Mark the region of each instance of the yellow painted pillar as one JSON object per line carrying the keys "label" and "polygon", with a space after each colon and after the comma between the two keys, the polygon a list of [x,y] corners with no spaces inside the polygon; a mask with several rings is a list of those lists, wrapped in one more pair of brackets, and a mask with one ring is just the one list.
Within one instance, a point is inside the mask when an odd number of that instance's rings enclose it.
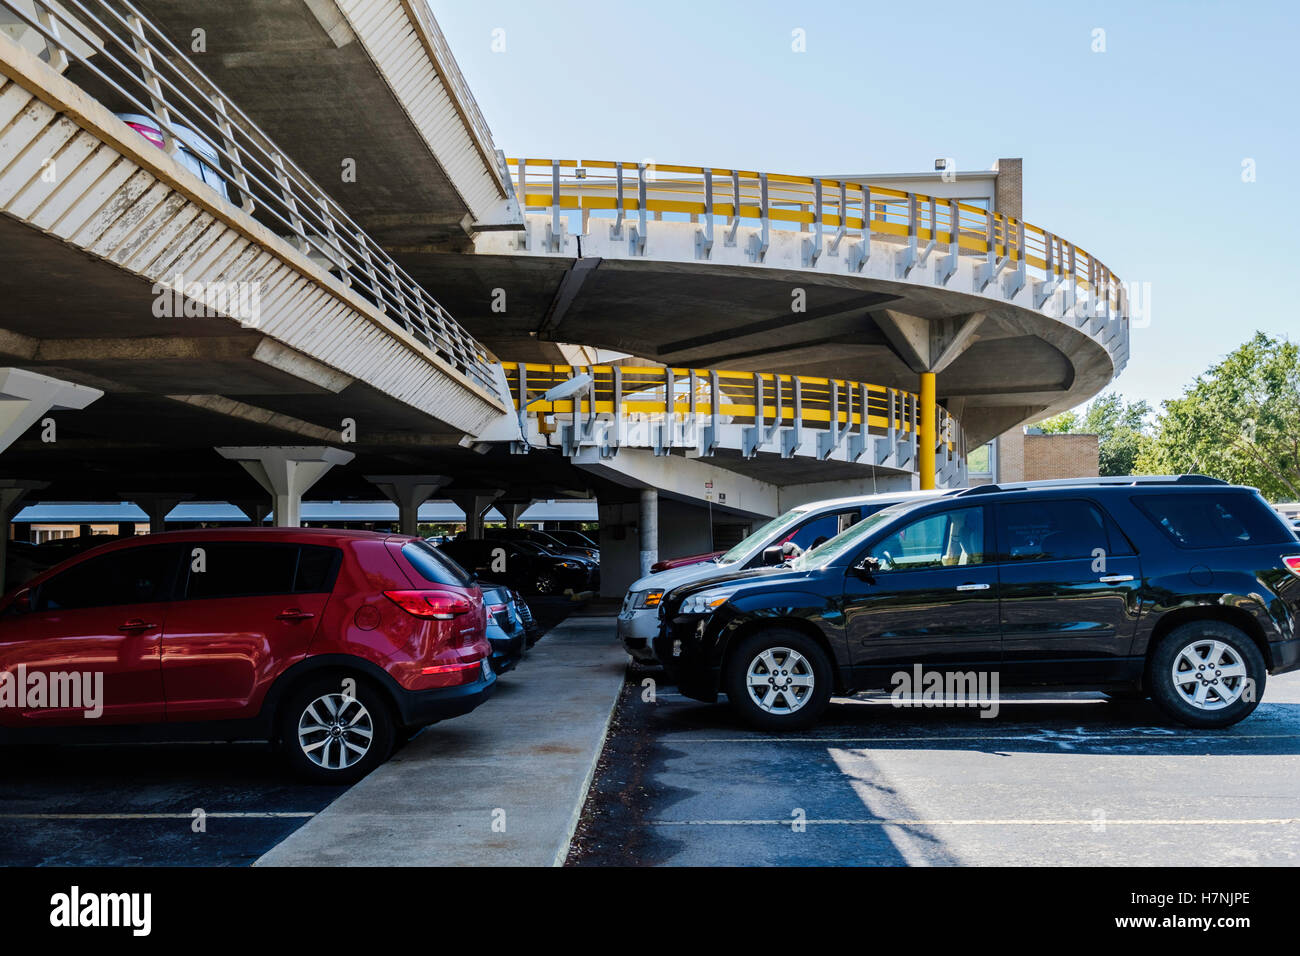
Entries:
{"label": "yellow painted pillar", "polygon": [[936,391],[935,374],[931,372],[923,372],[920,376],[919,426],[918,443],[920,489],[925,490],[933,490],[936,486]]}

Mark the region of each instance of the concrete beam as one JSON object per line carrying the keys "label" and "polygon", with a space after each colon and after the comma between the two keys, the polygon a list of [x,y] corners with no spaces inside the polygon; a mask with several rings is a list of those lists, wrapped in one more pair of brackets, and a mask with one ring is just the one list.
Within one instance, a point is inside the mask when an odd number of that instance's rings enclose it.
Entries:
{"label": "concrete beam", "polygon": [[864,481],[856,479],[806,483],[781,487],[779,491],[779,508],[781,513],[803,504],[830,499],[880,493],[918,490],[918,481],[916,475],[881,475],[874,481]]}
{"label": "concrete beam", "polygon": [[399,508],[399,528],[402,534],[414,535],[418,533],[418,511],[421,505],[440,489],[452,481],[451,477],[440,475],[367,475],[365,479],[375,484]]}
{"label": "concrete beam", "polygon": [[105,394],[99,390],[17,368],[1,368],[0,373],[0,452],[9,447],[33,425],[50,411],[81,410]]}
{"label": "concrete beam", "polygon": [[242,447],[219,447],[215,449],[223,457],[237,462],[272,496],[274,525],[280,527],[297,527],[301,525],[301,497],[327,472],[337,464],[346,464],[354,458],[353,453],[329,446],[246,446]]}
{"label": "concrete beam", "polygon": [[797,313],[787,311],[771,317],[754,321],[716,332],[701,334],[663,344],[655,353],[662,361],[712,346],[725,345],[726,351],[692,355],[691,362],[697,364],[714,364],[734,356],[736,340],[749,336],[757,336],[803,324],[866,311],[885,302],[894,301],[898,296],[881,293],[872,293],[847,301],[843,301]]}
{"label": "concrete beam", "polygon": [[982,312],[947,318],[929,319],[893,310],[885,309],[874,314],[875,320],[897,355],[916,373],[928,372],[937,373],[946,368],[972,344],[985,316]]}
{"label": "concrete beam", "polygon": [[538,337],[542,339],[554,339],[570,307],[577,298],[586,280],[599,266],[602,260],[598,257],[575,259],[571,266],[564,274],[558,286],[541,324],[537,330]]}
{"label": "concrete beam", "polygon": [[577,467],[631,489],[658,489],[660,495],[680,501],[699,504],[711,504],[714,509],[738,515],[772,517],[779,513],[778,486],[741,475],[697,459],[690,459],[672,455],[659,456],[647,451],[624,448],[613,458],[601,458],[598,449],[584,449],[571,459]]}
{"label": "concrete beam", "polygon": [[165,395],[168,399],[208,411],[244,421],[277,429],[300,438],[319,441],[340,441],[340,431],[311,423],[294,417],[220,395],[211,394],[185,395]]}

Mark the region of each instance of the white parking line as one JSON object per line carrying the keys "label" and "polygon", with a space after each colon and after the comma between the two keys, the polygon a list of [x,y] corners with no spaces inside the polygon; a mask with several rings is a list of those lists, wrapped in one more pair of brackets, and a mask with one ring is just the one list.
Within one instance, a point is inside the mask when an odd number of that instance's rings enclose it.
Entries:
{"label": "white parking line", "polygon": [[1253,825],[1300,825],[1300,818],[1218,819],[1090,819],[900,819],[815,819],[797,820],[791,819],[769,820],[647,820],[649,826],[775,826],[788,827],[795,823],[810,825],[930,827],[945,826],[1088,826],[1094,828],[1101,826],[1226,826]]}
{"label": "white parking line", "polygon": [[[194,819],[194,812],[174,813],[0,813],[0,820],[137,820]],[[211,819],[271,819],[290,818],[294,819],[315,817],[315,812],[215,812],[204,812],[203,817]]]}

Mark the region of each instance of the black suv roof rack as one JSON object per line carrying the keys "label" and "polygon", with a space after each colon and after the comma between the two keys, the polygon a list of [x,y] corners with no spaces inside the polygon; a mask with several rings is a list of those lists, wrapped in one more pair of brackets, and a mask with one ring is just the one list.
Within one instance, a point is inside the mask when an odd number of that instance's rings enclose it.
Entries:
{"label": "black suv roof rack", "polygon": [[1097,486],[1130,486],[1171,484],[1184,485],[1228,485],[1226,481],[1205,475],[1193,474],[1177,475],[1125,476],[1040,480],[989,484],[973,486],[957,492],[957,496],[984,494],[1008,491]]}

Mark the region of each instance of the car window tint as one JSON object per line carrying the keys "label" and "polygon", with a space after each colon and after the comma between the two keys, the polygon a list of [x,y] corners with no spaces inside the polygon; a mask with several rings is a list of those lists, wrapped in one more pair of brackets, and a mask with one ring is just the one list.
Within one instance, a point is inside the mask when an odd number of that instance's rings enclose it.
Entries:
{"label": "car window tint", "polygon": [[1032,500],[998,505],[997,513],[1000,561],[1036,561],[1093,558],[1100,554],[1111,553],[1104,520],[1098,508],[1090,502],[1079,500]]}
{"label": "car window tint", "polygon": [[879,562],[881,571],[916,570],[982,564],[985,558],[983,508],[971,507],[932,514],[909,523],[873,546],[868,554]]}
{"label": "car window tint", "polygon": [[448,555],[442,554],[423,540],[409,542],[401,547],[402,554],[419,576],[431,584],[467,587],[472,585],[474,579]]}
{"label": "car window tint", "polygon": [[96,557],[75,566],[47,581],[39,588],[35,603],[36,610],[60,610],[140,603],[155,603],[169,600],[176,575],[179,550],[171,545],[133,548]]}
{"label": "car window tint", "polygon": [[[186,595],[189,599],[228,598],[293,593],[299,553],[298,545],[283,543],[236,542],[213,542],[193,545],[189,548],[190,565]],[[199,557],[192,554],[197,548],[203,552]]]}
{"label": "car window tint", "polygon": [[1115,556],[1129,556],[1137,553],[1128,537],[1108,513],[1103,512],[1109,545],[1109,554]]}
{"label": "car window tint", "polygon": [[312,545],[301,545],[299,549],[298,565],[294,582],[294,593],[324,593],[332,591],[342,554],[337,548]]}
{"label": "car window tint", "polygon": [[1172,495],[1139,495],[1132,498],[1133,503],[1170,539],[1178,546],[1193,549],[1236,547],[1254,544],[1282,542],[1277,525],[1265,504],[1248,494],[1176,494]]}

